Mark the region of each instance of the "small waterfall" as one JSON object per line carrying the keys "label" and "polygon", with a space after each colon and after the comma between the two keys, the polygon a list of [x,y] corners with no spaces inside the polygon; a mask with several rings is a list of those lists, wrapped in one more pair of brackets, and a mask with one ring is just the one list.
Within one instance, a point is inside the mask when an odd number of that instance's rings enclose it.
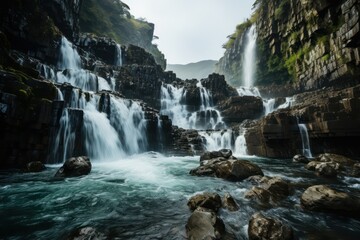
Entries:
{"label": "small waterfall", "polygon": [[56,99],[54,100],[63,101],[64,101],[64,97],[61,91],[58,87],[56,87],[57,93]]}
{"label": "small waterfall", "polygon": [[265,116],[269,114],[275,110],[276,110],[275,107],[275,99],[273,98],[271,99],[265,99],[263,100],[263,104],[265,108]]}
{"label": "small waterfall", "polygon": [[213,131],[199,131],[199,135],[203,136],[203,140],[205,147],[207,151],[215,151],[226,148],[226,149],[230,149],[232,150],[234,155],[247,155],[247,150],[245,136],[245,131],[241,130],[240,135],[236,136],[236,135],[233,131],[228,129],[229,130]]}
{"label": "small waterfall", "polygon": [[292,97],[286,97],[286,99],[285,103],[281,104],[277,109],[282,109],[287,108],[292,106],[294,102],[294,98]]}
{"label": "small waterfall", "polygon": [[213,104],[211,94],[199,83],[196,85],[199,89],[201,102],[199,111],[190,112],[187,110],[187,106],[182,103],[185,102],[186,94],[185,87],[177,88],[169,84],[163,84],[161,88],[161,109],[160,113],[163,115],[168,115],[171,120],[172,120],[173,124],[186,129],[195,129],[199,130],[212,129],[216,129],[223,128],[225,125],[222,119],[220,112],[212,107]]}
{"label": "small waterfall", "polygon": [[251,87],[253,86],[247,87],[243,87],[244,86],[237,88],[237,89],[239,96],[254,96],[261,97],[261,95],[257,87]]}
{"label": "small waterfall", "polygon": [[161,87],[161,108],[160,113],[163,115],[167,115],[172,121],[173,125],[176,125],[182,128],[190,128],[188,118],[190,114],[187,110],[185,105],[181,104],[186,95],[186,91],[183,87],[177,88],[170,84],[163,84]]}
{"label": "small waterfall", "polygon": [[234,152],[235,155],[247,155],[247,148],[245,136],[245,131],[243,131],[236,139],[235,141]]}
{"label": "small waterfall", "polygon": [[207,151],[216,151],[222,149],[233,149],[233,132],[230,130],[224,130],[222,131],[199,131],[199,135],[201,135],[202,136],[204,140],[204,144]]}
{"label": "small waterfall", "polygon": [[115,66],[122,66],[122,55],[121,46],[120,44],[116,44],[116,51],[114,63]]}
{"label": "small waterfall", "polygon": [[310,142],[308,133],[307,128],[305,124],[302,124],[298,123],[298,125],[301,137],[302,143],[302,153],[305,157],[310,158],[312,158],[312,155],[310,146]]}
{"label": "small waterfall", "polygon": [[81,59],[76,49],[74,49],[73,45],[63,36],[61,40],[60,54],[60,58],[58,62],[58,68],[62,70],[67,69],[79,70],[81,67]]}
{"label": "small waterfall", "polygon": [[243,74],[243,84],[245,87],[249,87],[253,86],[254,82],[254,78],[256,63],[256,41],[257,37],[256,28],[255,24],[253,24],[248,31],[246,35],[246,43],[244,53]]}
{"label": "small waterfall", "polygon": [[46,79],[55,80],[56,78],[56,76],[54,70],[50,67],[44,64],[39,64],[38,63],[37,70],[40,74],[42,76]]}

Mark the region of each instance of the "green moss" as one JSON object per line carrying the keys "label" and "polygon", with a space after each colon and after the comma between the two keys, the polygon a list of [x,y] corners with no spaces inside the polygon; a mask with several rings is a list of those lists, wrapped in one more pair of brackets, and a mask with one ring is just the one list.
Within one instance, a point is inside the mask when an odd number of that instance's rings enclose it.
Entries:
{"label": "green moss", "polygon": [[303,61],[306,55],[310,52],[311,48],[307,46],[305,46],[301,48],[294,54],[290,55],[290,57],[285,60],[285,66],[287,69],[290,75],[292,75],[296,80],[296,75],[295,68],[298,61]]}
{"label": "green moss", "polygon": [[276,20],[278,20],[283,19],[287,17],[288,10],[290,7],[290,0],[282,0],[279,5],[275,10],[274,16]]}

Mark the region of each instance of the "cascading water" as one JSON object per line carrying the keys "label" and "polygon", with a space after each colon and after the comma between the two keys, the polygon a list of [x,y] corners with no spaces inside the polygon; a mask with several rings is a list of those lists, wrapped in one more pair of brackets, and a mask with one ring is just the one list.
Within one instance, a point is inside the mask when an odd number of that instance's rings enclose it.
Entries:
{"label": "cascading water", "polygon": [[302,152],[304,156],[308,158],[312,158],[312,155],[310,146],[310,142],[307,128],[305,124],[298,124],[299,129],[302,141]]}
{"label": "cascading water", "polygon": [[122,55],[121,46],[120,44],[116,44],[116,51],[114,63],[115,66],[122,66]]}
{"label": "cascading water", "polygon": [[254,77],[256,65],[255,59],[256,53],[256,41],[257,37],[256,26],[257,25],[253,24],[248,31],[246,35],[246,44],[244,53],[243,74],[243,85],[246,87],[252,87],[254,82]]}
{"label": "cascading water", "polygon": [[161,114],[166,115],[172,120],[173,124],[186,129],[195,129],[199,130],[210,129],[215,129],[224,126],[224,124],[221,117],[220,112],[212,107],[212,99],[211,95],[206,88],[203,87],[200,82],[196,85],[199,89],[201,102],[199,108],[201,109],[198,111],[191,112],[187,110],[187,106],[183,104],[186,98],[186,91],[183,87],[177,88],[170,84],[163,84],[161,87]]}
{"label": "cascading water", "polygon": [[81,60],[80,56],[77,51],[69,41],[64,37],[62,37],[61,42],[60,53],[60,57],[58,63],[58,67],[60,70],[69,69],[77,70],[81,69]]}

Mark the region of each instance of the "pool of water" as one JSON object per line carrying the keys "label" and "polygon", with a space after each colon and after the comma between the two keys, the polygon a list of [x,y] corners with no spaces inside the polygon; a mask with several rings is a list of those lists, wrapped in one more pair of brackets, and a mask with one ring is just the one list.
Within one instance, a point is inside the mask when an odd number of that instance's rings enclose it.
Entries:
{"label": "pool of water", "polygon": [[300,196],[308,186],[316,184],[327,184],[344,191],[359,195],[359,179],[343,177],[331,181],[326,179],[315,177],[313,173],[304,169],[302,164],[293,163],[289,160],[279,160],[250,157],[248,159],[258,164],[267,176],[281,176],[294,184],[294,193],[274,207],[266,209],[244,198],[244,194],[252,185],[246,181],[236,183],[209,177],[195,177],[188,174],[190,170],[199,165],[199,157],[166,157],[156,153],[147,153],[113,161],[93,161],[92,171],[88,176],[59,180],[52,177],[61,165],[48,165],[46,171],[39,173],[0,172],[0,239],[64,239],[75,229],[87,226],[93,227],[113,239],[186,239],[185,225],[191,213],[187,206],[188,199],[197,193],[208,191],[218,193],[222,196],[229,191],[241,208],[236,213],[221,209],[219,215],[225,222],[227,231],[233,233],[236,239],[247,239],[247,226],[251,215],[258,211],[264,211],[267,215],[279,218],[294,228],[296,236],[300,239],[357,239],[360,232],[360,223],[359,219],[336,216],[336,215],[305,211],[300,208]]}

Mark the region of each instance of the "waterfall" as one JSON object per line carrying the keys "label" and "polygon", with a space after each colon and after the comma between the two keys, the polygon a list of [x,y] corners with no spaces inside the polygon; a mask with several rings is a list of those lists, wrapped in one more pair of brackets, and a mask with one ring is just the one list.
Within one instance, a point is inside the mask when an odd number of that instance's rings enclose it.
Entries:
{"label": "waterfall", "polygon": [[234,149],[234,154],[237,155],[247,155],[247,149],[245,135],[245,131],[243,131],[236,139]]}
{"label": "waterfall", "polygon": [[163,84],[161,87],[161,109],[160,113],[163,115],[168,115],[171,120],[172,120],[173,124],[186,129],[195,129],[199,130],[212,129],[216,129],[223,128],[225,125],[222,119],[220,112],[216,109],[212,107],[213,104],[211,95],[206,88],[203,87],[199,81],[196,86],[199,88],[200,96],[200,110],[191,112],[187,110],[187,106],[184,103],[186,99],[186,91],[183,87],[177,88],[170,84]]}
{"label": "waterfall", "polygon": [[60,58],[58,62],[58,68],[62,70],[67,69],[79,70],[81,67],[81,59],[76,49],[74,49],[73,45],[63,36],[61,40],[60,54]]}
{"label": "waterfall", "polygon": [[256,63],[256,41],[257,37],[256,28],[255,24],[253,24],[248,31],[246,35],[246,43],[244,53],[243,74],[243,84],[245,87],[249,87],[253,86],[254,82],[254,78]]}
{"label": "waterfall", "polygon": [[244,86],[237,88],[237,93],[238,91],[239,96],[256,96],[261,97],[261,95],[257,87],[251,87],[253,86],[247,87],[242,87]]}
{"label": "waterfall", "polygon": [[41,76],[42,76],[46,79],[55,80],[56,77],[55,74],[54,70],[50,67],[44,64],[38,64],[37,69]]}
{"label": "waterfall", "polygon": [[263,100],[263,104],[265,108],[265,116],[269,114],[275,110],[275,99],[273,98],[271,99],[267,99],[267,100],[265,99]]}
{"label": "waterfall", "polygon": [[298,122],[298,125],[301,137],[302,143],[302,153],[304,156],[308,158],[312,158],[312,155],[310,146],[310,142],[308,132],[305,124],[299,124]]}
{"label": "waterfall", "polygon": [[116,45],[116,51],[114,63],[115,66],[122,66],[122,56],[121,45],[117,44]]}
{"label": "waterfall", "polygon": [[182,128],[190,128],[190,125],[188,119],[190,113],[187,110],[185,105],[181,104],[186,95],[186,92],[184,88],[185,87],[177,88],[170,84],[163,84],[161,87],[161,108],[160,113],[163,115],[167,115],[172,121],[173,125],[176,125]]}
{"label": "waterfall", "polygon": [[63,101],[64,101],[64,97],[61,91],[58,87],[56,87],[57,93],[56,99],[54,100]]}
{"label": "waterfall", "polygon": [[247,155],[247,150],[245,136],[245,132],[241,128],[240,135],[236,136],[236,135],[233,131],[228,129],[229,130],[213,131],[199,131],[199,135],[202,136],[204,145],[207,151],[215,151],[226,148],[226,149],[230,149],[232,150],[234,155]]}

